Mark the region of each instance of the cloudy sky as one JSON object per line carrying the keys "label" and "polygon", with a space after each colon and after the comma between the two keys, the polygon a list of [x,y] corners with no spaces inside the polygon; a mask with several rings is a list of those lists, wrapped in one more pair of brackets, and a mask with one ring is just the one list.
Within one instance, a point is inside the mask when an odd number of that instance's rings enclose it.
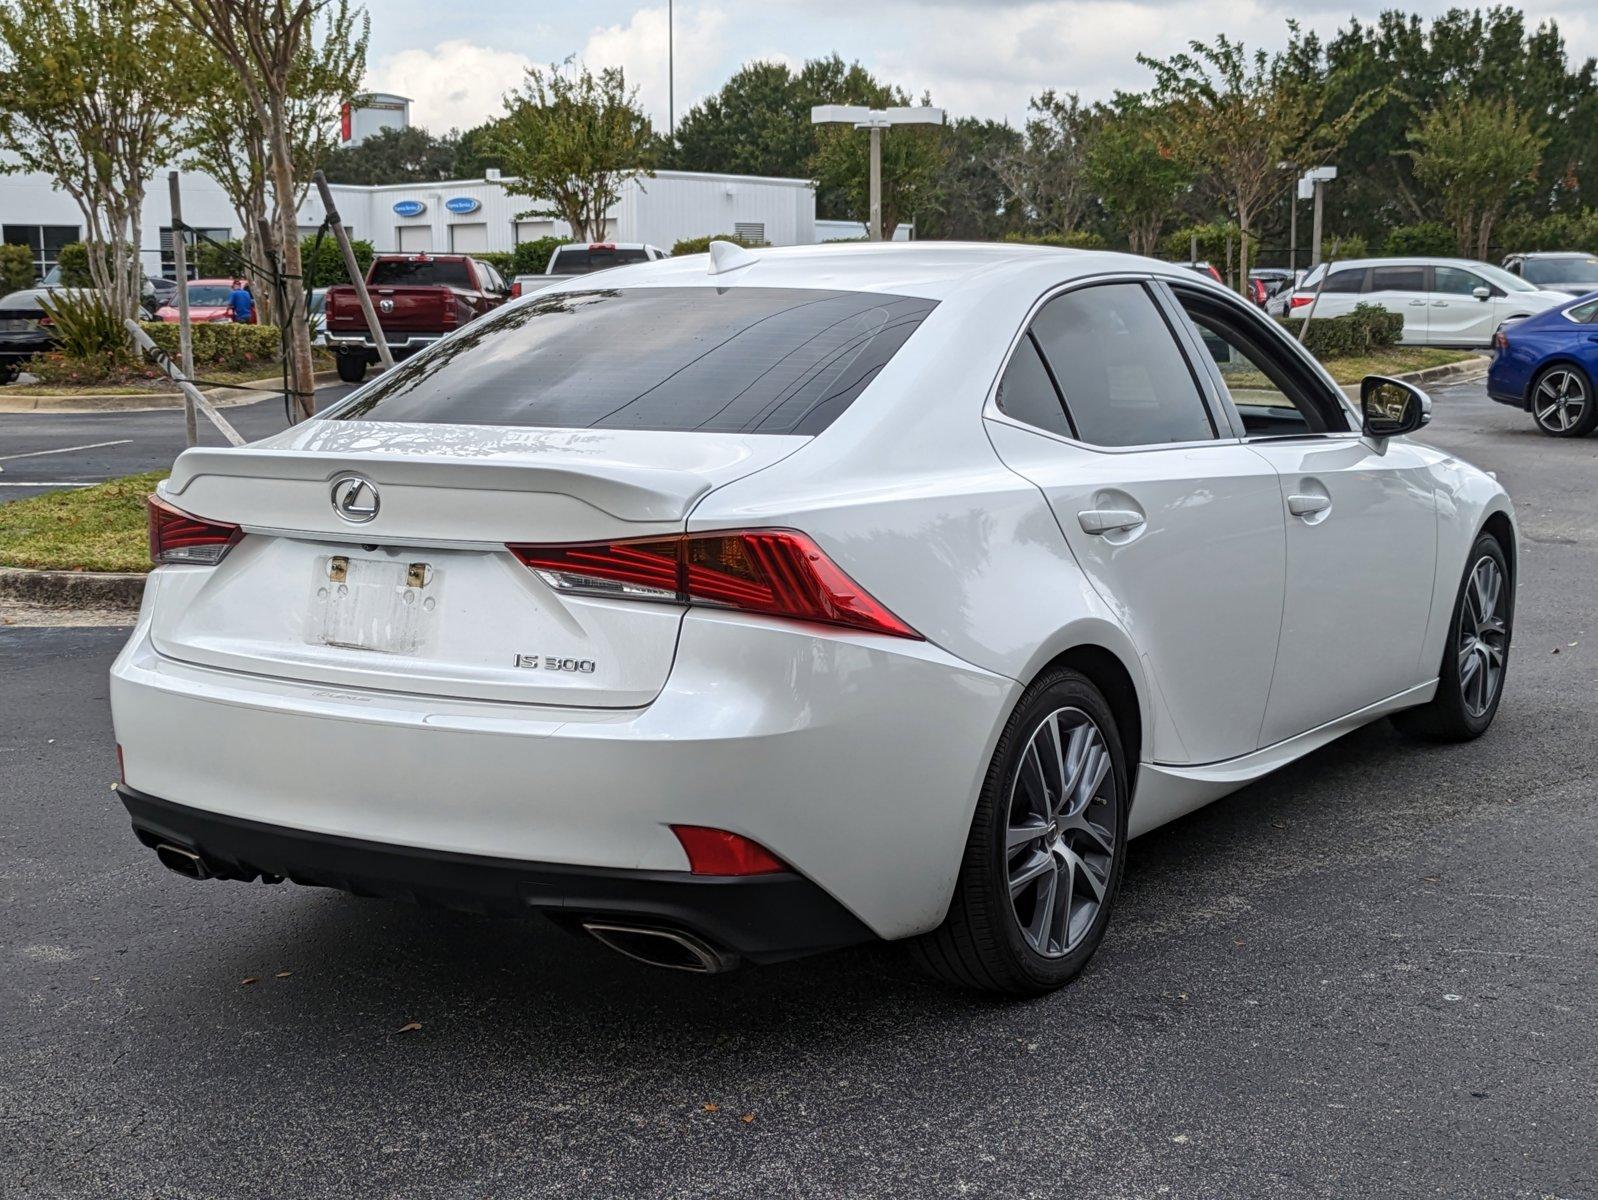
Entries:
{"label": "cloudy sky", "polygon": [[[1373,0],[1302,0],[1289,4],[1268,0],[864,0],[678,0],[675,6],[677,115],[718,86],[741,64],[756,58],[791,62],[837,52],[910,89],[957,113],[1021,120],[1029,97],[1047,87],[1078,91],[1091,100],[1148,84],[1147,73],[1135,62],[1138,52],[1163,55],[1222,30],[1251,44],[1278,47],[1286,40],[1286,19],[1296,17],[1305,28],[1329,33],[1353,14],[1368,18],[1392,4]],[[500,97],[528,63],[549,63],[573,55],[592,66],[621,65],[657,124],[664,126],[667,112],[666,6],[614,0],[480,0],[442,5],[433,0],[366,0],[373,19],[369,87],[411,96],[413,122],[438,131],[477,124],[500,110]],[[1522,6],[1529,22],[1557,19],[1573,57],[1598,55],[1598,5],[1591,0],[1530,0]],[[1450,7],[1449,0],[1412,0],[1400,7],[1430,15]]]}

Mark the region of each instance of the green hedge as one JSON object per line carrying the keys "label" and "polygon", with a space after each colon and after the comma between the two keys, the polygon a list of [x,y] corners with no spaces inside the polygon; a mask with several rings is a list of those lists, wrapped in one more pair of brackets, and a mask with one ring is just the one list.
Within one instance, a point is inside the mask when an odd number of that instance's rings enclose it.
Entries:
{"label": "green hedge", "polygon": [[1012,233],[1006,234],[1003,240],[1008,243],[1017,243],[1092,250],[1103,250],[1109,248],[1109,243],[1101,234],[1090,230],[1074,230],[1063,234],[1028,234]]}
{"label": "green hedge", "polygon": [[[321,288],[351,282],[344,264],[342,253],[332,232],[323,234],[319,248],[314,235],[301,241],[302,271],[308,287]],[[376,255],[371,241],[352,239],[352,248],[358,265],[364,274]]]}
{"label": "green hedge", "polygon": [[508,279],[514,272],[513,267],[514,253],[498,251],[482,251],[473,253],[471,257],[492,267]]}
{"label": "green hedge", "polygon": [[[1389,312],[1375,305],[1357,304],[1353,311],[1336,317],[1317,317],[1311,322],[1303,345],[1319,359],[1361,356],[1375,350],[1398,345],[1405,324],[1402,314]],[[1283,318],[1283,323],[1294,336],[1298,334],[1301,318]]]}
{"label": "green hedge", "polygon": [[36,273],[32,251],[28,246],[17,244],[0,244],[0,294],[7,294],[32,287],[35,283]]}
{"label": "green hedge", "polygon": [[734,234],[721,233],[682,239],[674,243],[671,252],[673,256],[707,253],[710,241],[725,241],[741,247],[752,248],[766,245],[766,243],[747,240]]}
{"label": "green hedge", "polygon": [[565,243],[564,239],[550,236],[519,243],[511,253],[511,262],[510,275],[543,274],[556,249]]}
{"label": "green hedge", "polygon": [[[192,337],[196,373],[203,375],[206,369],[234,371],[257,365],[267,369],[280,362],[281,342],[279,327],[270,324],[251,325],[206,322],[192,325]],[[176,361],[179,355],[177,323],[147,322],[142,326],[158,346]]]}

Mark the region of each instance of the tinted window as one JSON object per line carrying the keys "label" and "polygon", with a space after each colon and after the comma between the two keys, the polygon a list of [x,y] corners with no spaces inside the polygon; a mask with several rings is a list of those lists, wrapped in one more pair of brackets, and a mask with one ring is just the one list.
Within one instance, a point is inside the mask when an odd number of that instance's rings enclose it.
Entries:
{"label": "tinted window", "polygon": [[1572,307],[1566,310],[1566,316],[1573,321],[1585,324],[1598,324],[1598,300],[1592,300]]}
{"label": "tinted window", "polygon": [[616,428],[816,434],[852,403],[935,306],[934,301],[881,294],[801,289],[691,287],[564,292],[497,310],[437,347],[378,379],[356,404],[333,413],[337,418],[569,428]]}
{"label": "tinted window", "polygon": [[555,254],[552,273],[558,275],[580,275],[616,266],[648,261],[649,257],[646,248],[589,247],[587,248],[559,249]]}
{"label": "tinted window", "polygon": [[996,398],[999,409],[1015,419],[1066,437],[1074,436],[1061,403],[1059,395],[1047,372],[1030,333],[1021,339],[1000,382]]}
{"label": "tinted window", "polygon": [[373,267],[368,286],[434,286],[438,285],[469,289],[473,286],[466,260],[419,259],[415,260],[378,260]]}
{"label": "tinted window", "polygon": [[1131,446],[1210,439],[1216,436],[1190,369],[1153,300],[1142,286],[1130,283],[1105,285],[1074,290],[1049,302],[1034,321],[1032,332],[1065,398],[1067,412],[1080,440],[1101,446]]}
{"label": "tinted window", "polygon": [[1486,280],[1471,272],[1458,268],[1446,266],[1436,266],[1434,270],[1434,279],[1433,290],[1439,293],[1456,295],[1471,296],[1475,288],[1488,286]]}
{"label": "tinted window", "polygon": [[1363,291],[1367,272],[1364,268],[1334,270],[1327,279],[1324,286],[1321,290],[1326,293],[1358,293]]}
{"label": "tinted window", "polygon": [[1426,270],[1424,266],[1389,266],[1372,268],[1371,292],[1399,291],[1426,291]]}
{"label": "tinted window", "polygon": [[1558,259],[1526,260],[1523,273],[1528,281],[1538,284],[1565,283],[1590,283],[1598,291],[1598,258],[1582,258],[1573,257]]}

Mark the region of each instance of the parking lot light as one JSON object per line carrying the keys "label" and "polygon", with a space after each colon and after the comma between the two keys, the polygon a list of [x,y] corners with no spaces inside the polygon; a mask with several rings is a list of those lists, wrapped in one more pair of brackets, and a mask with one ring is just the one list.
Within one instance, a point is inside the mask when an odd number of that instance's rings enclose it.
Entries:
{"label": "parking lot light", "polygon": [[862,106],[832,104],[813,106],[811,119],[813,124],[852,124],[855,128],[870,130],[870,171],[868,236],[871,241],[882,241],[881,184],[881,139],[884,129],[894,125],[931,124],[940,126],[946,122],[946,110],[929,106],[900,106],[877,110]]}

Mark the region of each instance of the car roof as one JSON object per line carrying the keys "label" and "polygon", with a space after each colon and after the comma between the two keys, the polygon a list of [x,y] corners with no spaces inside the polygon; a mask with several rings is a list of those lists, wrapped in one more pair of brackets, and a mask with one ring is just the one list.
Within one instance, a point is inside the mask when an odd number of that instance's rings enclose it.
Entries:
{"label": "car roof", "polygon": [[[710,276],[708,254],[683,255],[651,262],[612,267],[605,271],[606,287],[727,286],[797,287],[877,292],[941,299],[977,279],[997,284],[1009,275],[1027,275],[1044,266],[1058,282],[1117,272],[1132,272],[1188,281],[1194,273],[1181,265],[1118,252],[1080,250],[1016,243],[912,242],[848,243],[755,248],[745,251],[751,262]],[[558,290],[580,290],[584,285],[584,276],[568,276]]]}
{"label": "car roof", "polygon": [[[1456,257],[1430,256],[1385,256],[1383,257],[1345,258],[1330,260],[1330,264],[1337,269],[1350,268],[1363,268],[1375,266],[1409,266],[1444,265],[1472,269],[1492,265],[1483,261]],[[1329,264],[1323,261],[1318,267],[1324,267]]]}
{"label": "car roof", "polygon": [[1557,251],[1523,252],[1510,255],[1509,258],[1520,259],[1588,259],[1598,256],[1589,252],[1576,250],[1574,251]]}

